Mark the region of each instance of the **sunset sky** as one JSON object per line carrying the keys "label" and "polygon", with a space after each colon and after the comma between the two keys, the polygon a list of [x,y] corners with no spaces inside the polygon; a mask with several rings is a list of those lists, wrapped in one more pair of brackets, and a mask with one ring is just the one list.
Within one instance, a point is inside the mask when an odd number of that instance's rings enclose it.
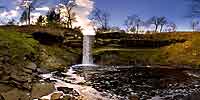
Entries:
{"label": "sunset sky", "polygon": [[[184,17],[188,15],[189,9],[190,7],[188,2],[186,1],[188,0],[94,0],[95,4],[95,7],[102,9],[110,13],[111,17],[110,25],[115,26],[123,26],[124,21],[127,15],[128,16],[134,14],[136,14],[140,16],[145,20],[153,16],[165,16],[167,17],[169,21],[175,22],[178,26],[178,29],[181,30],[186,30],[190,28],[190,26],[191,18]],[[19,18],[16,16],[19,16],[21,12],[20,13],[21,10],[16,7],[17,5],[16,1],[21,1],[19,0],[0,0],[0,6],[3,6],[7,8],[7,10],[6,8],[7,13],[5,13],[5,9],[0,11],[0,17],[4,16],[9,13],[11,14],[11,17],[15,18]],[[34,12],[37,14],[40,14],[35,12],[39,12],[43,14],[46,13],[45,7],[52,7],[59,3],[59,2],[63,0],[47,0],[46,4],[40,6],[41,8],[45,8],[43,9],[37,9],[39,10]]]}

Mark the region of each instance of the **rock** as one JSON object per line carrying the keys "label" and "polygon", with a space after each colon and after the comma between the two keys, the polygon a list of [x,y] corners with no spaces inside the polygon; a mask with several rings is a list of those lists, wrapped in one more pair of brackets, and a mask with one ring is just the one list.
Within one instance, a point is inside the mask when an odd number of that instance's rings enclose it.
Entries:
{"label": "rock", "polygon": [[46,74],[50,72],[46,69],[42,68],[37,68],[36,71],[40,74]]}
{"label": "rock", "polygon": [[72,97],[68,95],[64,96],[61,100],[74,100],[73,97]]}
{"label": "rock", "polygon": [[55,93],[51,95],[51,100],[60,100],[61,96],[63,96],[63,94],[61,93]]}
{"label": "rock", "polygon": [[62,77],[67,77],[67,75],[65,75],[60,72],[57,72],[53,74],[53,76]]}
{"label": "rock", "polygon": [[37,66],[35,63],[29,63],[29,64],[24,67],[24,68],[32,70],[36,70]]}
{"label": "rock", "polygon": [[140,100],[139,96],[135,95],[131,95],[133,96],[129,96],[129,100]]}
{"label": "rock", "polygon": [[34,72],[30,69],[23,68],[23,70],[25,73],[32,74]]}
{"label": "rock", "polygon": [[42,97],[43,96],[49,95],[51,93],[55,90],[55,88],[53,84],[51,83],[37,83],[33,84],[33,85],[31,93],[31,98],[33,99],[37,99]]}
{"label": "rock", "polygon": [[57,90],[60,91],[61,91],[65,94],[72,94],[73,92],[73,88],[63,87],[58,87]]}
{"label": "rock", "polygon": [[1,94],[4,99],[5,100],[30,100],[28,93],[29,94],[28,92],[24,90],[20,90],[16,88],[14,89],[13,89],[7,92],[3,93],[1,93]]}
{"label": "rock", "polygon": [[0,100],[5,100],[1,94],[0,96]]}
{"label": "rock", "polygon": [[7,92],[10,90],[12,90],[13,87],[10,86],[6,84],[0,84],[0,93]]}
{"label": "rock", "polygon": [[5,72],[2,71],[0,71],[0,75],[1,75]]}
{"label": "rock", "polygon": [[28,74],[26,74],[22,72],[15,72],[11,73],[11,79],[16,81],[22,83],[28,82],[28,78],[29,80],[32,76]]}
{"label": "rock", "polygon": [[197,91],[188,96],[183,99],[184,100],[199,100],[200,96],[200,91]]}

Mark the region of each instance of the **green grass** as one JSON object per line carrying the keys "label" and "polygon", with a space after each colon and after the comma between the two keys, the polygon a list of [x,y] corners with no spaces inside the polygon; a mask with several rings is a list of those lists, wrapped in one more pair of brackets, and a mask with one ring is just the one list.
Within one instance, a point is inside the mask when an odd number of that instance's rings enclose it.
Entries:
{"label": "green grass", "polygon": [[[107,61],[112,60],[114,61],[110,63],[119,62],[125,62],[122,64],[125,64],[129,62],[135,62],[144,64],[159,65],[175,65],[179,66],[186,65],[190,66],[199,67],[200,65],[200,34],[198,33],[193,33],[195,34],[191,34],[190,38],[187,38],[187,41],[183,43],[178,43],[172,44],[168,46],[163,47],[154,49],[132,49],[120,48],[104,47],[100,48],[96,48],[92,51],[96,58],[97,57],[102,60],[106,62]],[[109,64],[110,62],[106,63]],[[114,57],[115,55],[115,59]]]}
{"label": "green grass", "polygon": [[184,43],[179,43],[165,47],[166,48],[162,48],[162,57],[164,57],[168,63],[180,64],[189,65],[200,66],[200,41],[199,43],[200,39],[200,34],[195,34],[192,38],[192,39],[187,41]]}
{"label": "green grass", "polygon": [[18,61],[22,61],[26,59],[23,57],[27,56],[28,57],[33,56],[37,53],[38,47],[37,49],[38,45],[38,42],[35,40],[29,37],[31,37],[31,36],[24,33],[19,33],[17,32],[4,30],[0,29],[0,54],[1,56],[5,56],[5,55],[10,57],[11,58],[11,62],[13,63],[17,63]]}

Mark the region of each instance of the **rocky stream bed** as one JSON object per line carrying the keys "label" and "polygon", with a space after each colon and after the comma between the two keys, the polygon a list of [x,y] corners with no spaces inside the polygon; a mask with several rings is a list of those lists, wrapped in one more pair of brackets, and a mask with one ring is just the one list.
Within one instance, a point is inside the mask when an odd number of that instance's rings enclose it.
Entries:
{"label": "rocky stream bed", "polygon": [[[27,66],[27,72],[31,73],[32,80],[27,80],[27,74],[25,78],[23,75],[17,75],[16,78],[13,72],[7,79],[7,81],[0,81],[1,91],[0,100],[200,100],[200,70],[198,69],[185,68],[163,67],[153,67],[149,66],[145,67],[127,66],[102,66],[90,67],[70,68],[63,72],[59,71],[49,73],[35,68],[33,65],[29,65],[30,67]],[[46,74],[42,74],[45,72]]]}
{"label": "rocky stream bed", "polygon": [[136,67],[126,66],[122,67],[116,66],[106,66],[102,67],[90,68],[81,69],[85,72],[84,73],[80,71],[80,69],[78,69],[81,75],[85,76],[85,78],[89,84],[90,85],[94,88],[101,92],[106,92],[112,94],[118,95],[120,97],[124,97],[120,99],[123,100],[127,99],[134,100],[200,100],[200,70],[187,68],[183,68],[161,67],[153,67],[149,66],[145,67]]}

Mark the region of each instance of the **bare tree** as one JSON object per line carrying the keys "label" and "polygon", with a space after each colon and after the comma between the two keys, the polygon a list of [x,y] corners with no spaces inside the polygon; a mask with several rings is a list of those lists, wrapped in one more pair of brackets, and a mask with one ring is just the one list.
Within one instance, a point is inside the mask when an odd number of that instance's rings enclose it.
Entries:
{"label": "bare tree", "polygon": [[38,19],[37,20],[36,25],[42,26],[45,22],[45,17],[41,15],[40,15]]}
{"label": "bare tree", "polygon": [[60,23],[60,13],[56,13],[55,9],[53,8],[49,10],[46,16],[47,17],[47,21],[48,25],[59,25]]}
{"label": "bare tree", "polygon": [[199,24],[199,21],[195,20],[192,20],[191,25],[193,31],[197,31],[196,30]]}
{"label": "bare tree", "polygon": [[133,16],[128,16],[126,20],[125,21],[125,27],[126,25],[128,32],[131,28],[131,30],[134,29],[135,29],[136,33],[139,33],[139,29],[141,25],[142,26],[144,22],[142,20],[138,15],[131,15]]}
{"label": "bare tree", "polygon": [[177,26],[175,23],[171,22],[166,25],[167,27],[167,32],[176,32]]}
{"label": "bare tree", "polygon": [[109,13],[104,11],[97,8],[93,11],[92,18],[91,19],[93,20],[96,25],[100,27],[100,29],[104,30],[105,31],[109,29],[109,25],[110,15]]}
{"label": "bare tree", "polygon": [[160,32],[162,32],[163,28],[163,26],[167,24],[167,20],[166,17],[159,17],[153,16],[155,17],[150,18],[147,23],[151,25],[151,24],[155,25],[155,31],[156,33],[160,25]]}
{"label": "bare tree", "polygon": [[21,7],[24,7],[24,10],[21,16],[20,21],[25,22],[29,25],[31,24],[31,13],[34,9],[35,11],[35,7],[36,8],[45,3],[46,3],[46,0],[22,0],[22,2],[20,4]]}
{"label": "bare tree", "polygon": [[147,23],[151,25],[151,24],[155,25],[155,30],[153,31],[157,32],[159,25],[160,25],[158,21],[158,17],[154,16],[155,17],[150,18]]}
{"label": "bare tree", "polygon": [[168,22],[166,18],[167,17],[161,17],[159,18],[160,26],[160,32],[162,32],[164,25],[166,25]]}
{"label": "bare tree", "polygon": [[66,9],[66,13],[65,11],[66,15],[66,17],[65,15],[66,19],[64,23],[65,24],[67,28],[73,28],[72,24],[75,20],[76,22],[75,13],[73,12],[73,8],[77,6],[76,5],[74,2],[67,2],[65,5],[64,9]]}

